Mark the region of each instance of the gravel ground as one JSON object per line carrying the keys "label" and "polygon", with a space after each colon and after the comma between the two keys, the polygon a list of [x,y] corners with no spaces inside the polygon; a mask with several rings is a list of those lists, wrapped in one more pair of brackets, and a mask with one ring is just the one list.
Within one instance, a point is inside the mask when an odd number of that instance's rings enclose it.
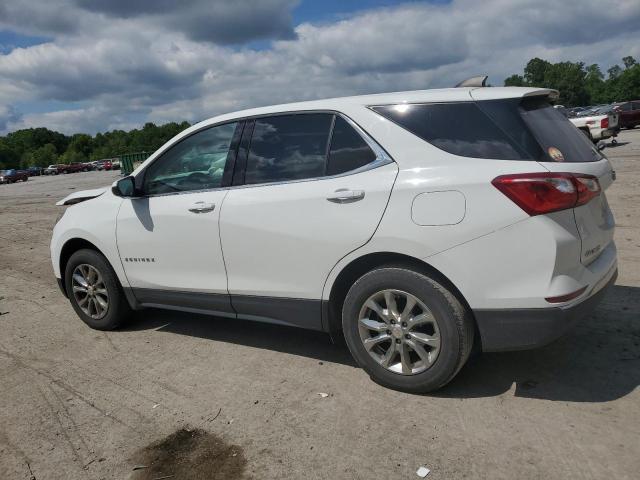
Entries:
{"label": "gravel ground", "polygon": [[326,335],[281,327],[155,310],[143,311],[125,330],[107,333],[93,331],[83,325],[58,290],[51,270],[48,247],[50,232],[60,209],[52,204],[71,191],[109,184],[118,174],[103,171],[31,179],[26,183],[0,186],[0,477],[10,479],[73,479],[214,478],[415,478],[420,464],[432,469],[428,478],[581,478],[637,479],[640,466],[640,238],[640,130],[621,132],[619,145],[606,150],[619,176],[607,194],[617,220],[616,240],[619,250],[620,277],[603,303],[566,338],[536,351],[481,355],[466,366],[455,380],[437,395],[409,395],[378,387],[353,363],[345,346],[331,345]]}

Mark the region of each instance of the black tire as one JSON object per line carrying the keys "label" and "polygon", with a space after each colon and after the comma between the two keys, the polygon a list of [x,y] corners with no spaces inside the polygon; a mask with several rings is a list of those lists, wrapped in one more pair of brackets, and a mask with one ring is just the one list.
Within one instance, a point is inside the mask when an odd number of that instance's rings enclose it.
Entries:
{"label": "black tire", "polygon": [[[71,304],[79,317],[90,327],[97,330],[113,330],[120,326],[131,316],[132,310],[126,299],[124,293],[115,273],[106,258],[97,251],[89,249],[81,249],[71,255],[65,267],[65,287]],[[93,318],[82,310],[72,290],[72,279],[73,273],[77,266],[83,264],[90,265],[98,271],[101,275],[108,294],[108,303],[106,315],[99,319]]]}
{"label": "black tire", "polygon": [[[425,393],[439,389],[452,380],[468,359],[473,345],[474,335],[474,322],[471,314],[451,291],[434,279],[424,274],[402,267],[382,267],[369,272],[356,281],[350,289],[343,304],[342,317],[343,331],[347,345],[357,363],[366,371],[375,382],[383,386],[397,390],[414,393]],[[358,321],[360,310],[370,296],[387,289],[399,290],[413,295],[427,307],[436,319],[440,337],[440,350],[437,357],[431,366],[420,373],[405,375],[391,371],[384,367],[368,353],[359,334]]]}

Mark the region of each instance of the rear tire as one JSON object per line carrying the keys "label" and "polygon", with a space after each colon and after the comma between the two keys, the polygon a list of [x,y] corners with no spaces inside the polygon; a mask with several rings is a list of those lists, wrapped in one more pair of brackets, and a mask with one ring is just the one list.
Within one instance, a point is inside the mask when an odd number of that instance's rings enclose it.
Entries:
{"label": "rear tire", "polygon": [[[426,275],[401,267],[384,267],[369,272],[356,281],[348,292],[343,305],[342,322],[345,339],[350,351],[357,362],[370,376],[374,381],[385,387],[413,393],[424,393],[437,390],[452,380],[468,359],[474,341],[474,323],[470,313],[451,291],[438,281]],[[410,302],[416,305],[405,311]]]}
{"label": "rear tire", "polygon": [[131,316],[132,310],[126,299],[124,293],[115,273],[106,258],[97,251],[88,249],[81,249],[72,254],[65,268],[65,287],[71,304],[79,317],[91,328],[99,330],[112,330],[118,327]]}

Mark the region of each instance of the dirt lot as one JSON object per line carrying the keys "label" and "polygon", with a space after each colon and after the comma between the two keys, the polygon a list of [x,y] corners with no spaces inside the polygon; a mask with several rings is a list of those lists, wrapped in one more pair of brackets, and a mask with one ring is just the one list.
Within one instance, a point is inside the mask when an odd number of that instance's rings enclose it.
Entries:
{"label": "dirt lot", "polygon": [[456,380],[437,395],[421,396],[399,393],[377,386],[353,363],[345,347],[331,345],[326,335],[267,325],[159,311],[145,311],[123,331],[101,333],[85,328],[58,290],[50,267],[48,242],[59,208],[52,203],[73,190],[109,184],[116,173],[98,172],[32,179],[25,184],[0,185],[0,350],[0,479],[294,478],[416,478],[416,468],[424,464],[433,471],[428,478],[581,478],[637,479],[640,466],[640,134],[638,130],[621,133],[619,146],[606,149],[619,178],[607,193],[618,223],[616,238],[619,250],[620,277],[602,305],[568,337],[537,351],[483,355],[466,366]]}

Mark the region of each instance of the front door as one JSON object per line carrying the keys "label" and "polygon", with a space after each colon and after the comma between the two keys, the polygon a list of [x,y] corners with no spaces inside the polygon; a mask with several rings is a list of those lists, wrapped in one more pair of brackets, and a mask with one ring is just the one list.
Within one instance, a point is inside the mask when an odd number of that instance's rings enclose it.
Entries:
{"label": "front door", "polygon": [[164,153],[139,174],[144,175],[142,197],[124,200],[118,215],[117,226],[117,242],[124,269],[138,301],[146,305],[174,306],[221,313],[232,312],[227,290],[227,280],[221,248],[218,222],[222,203],[228,192],[224,180],[228,178],[235,151],[232,145],[239,124],[229,123],[202,130],[181,140]]}

